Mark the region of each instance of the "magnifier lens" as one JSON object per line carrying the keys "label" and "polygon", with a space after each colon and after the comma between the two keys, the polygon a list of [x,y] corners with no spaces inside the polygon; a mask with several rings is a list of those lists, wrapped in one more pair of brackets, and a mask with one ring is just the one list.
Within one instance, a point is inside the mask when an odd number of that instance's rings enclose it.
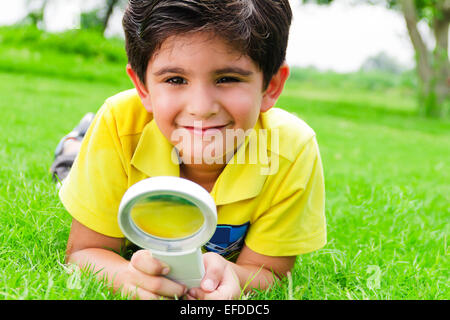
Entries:
{"label": "magnifier lens", "polygon": [[150,196],[142,199],[135,204],[131,210],[130,215],[135,225],[144,232],[154,237],[171,240],[189,237],[195,234],[200,230],[204,223],[204,217],[201,211],[198,207],[188,200],[183,198],[171,195],[160,195],[156,196]]}
{"label": "magnifier lens", "polygon": [[118,211],[118,222],[121,230],[126,238],[140,247],[151,251],[153,256],[170,266],[170,273],[165,277],[184,284],[189,288],[199,286],[205,274],[201,247],[210,240],[216,230],[217,222],[217,212],[214,200],[208,192],[199,185],[189,180],[178,177],[166,176],[148,178],[140,181],[130,187],[123,196]]}

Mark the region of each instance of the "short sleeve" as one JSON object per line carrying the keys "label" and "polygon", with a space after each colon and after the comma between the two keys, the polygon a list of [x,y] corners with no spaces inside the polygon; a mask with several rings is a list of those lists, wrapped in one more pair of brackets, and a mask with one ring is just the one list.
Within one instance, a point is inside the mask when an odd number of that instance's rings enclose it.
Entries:
{"label": "short sleeve", "polygon": [[278,191],[269,209],[259,216],[251,225],[245,240],[247,246],[254,251],[269,256],[293,256],[314,251],[324,246],[326,242],[325,197],[325,190],[322,164],[317,142],[314,135],[304,146],[296,159],[290,167],[286,175],[281,179],[283,183],[277,186]]}
{"label": "short sleeve", "polygon": [[113,116],[105,104],[98,112],[84,138],[78,155],[68,176],[64,181],[59,193],[60,198],[64,206],[73,218],[92,230],[111,237],[123,237],[117,221],[118,208],[122,197],[127,188],[127,176],[124,164],[120,141]]}

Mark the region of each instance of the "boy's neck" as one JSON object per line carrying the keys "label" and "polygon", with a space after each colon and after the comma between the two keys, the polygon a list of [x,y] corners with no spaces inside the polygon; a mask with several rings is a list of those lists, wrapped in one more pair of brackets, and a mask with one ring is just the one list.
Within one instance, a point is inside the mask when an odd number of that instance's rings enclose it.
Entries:
{"label": "boy's neck", "polygon": [[190,180],[202,186],[210,193],[213,188],[215,182],[227,164],[215,164],[211,165],[199,164],[188,164],[180,163],[180,177]]}

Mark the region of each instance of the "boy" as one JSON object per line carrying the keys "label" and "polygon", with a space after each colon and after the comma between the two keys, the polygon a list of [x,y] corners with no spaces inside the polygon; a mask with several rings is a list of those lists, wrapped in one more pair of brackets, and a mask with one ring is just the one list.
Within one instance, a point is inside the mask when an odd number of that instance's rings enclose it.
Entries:
{"label": "boy", "polygon": [[[130,0],[123,19],[128,59],[127,72],[135,87],[106,100],[87,131],[76,160],[60,191],[60,198],[73,219],[67,246],[67,262],[92,267],[99,277],[106,277],[113,288],[143,299],[183,297],[189,299],[230,299],[238,297],[248,281],[247,290],[257,287],[264,289],[292,269],[297,255],[319,249],[327,242],[324,212],[324,188],[322,167],[314,132],[301,120],[280,109],[272,108],[282,91],[290,71],[284,60],[292,14],[287,0],[272,1],[252,0]],[[198,183],[211,193],[217,206],[218,226],[214,235],[204,249],[205,276],[199,288],[188,289],[164,277],[170,268],[154,258],[148,250],[136,250],[129,261],[119,254],[127,244],[117,224],[117,211],[122,195],[133,184],[149,176],[181,176]]]}

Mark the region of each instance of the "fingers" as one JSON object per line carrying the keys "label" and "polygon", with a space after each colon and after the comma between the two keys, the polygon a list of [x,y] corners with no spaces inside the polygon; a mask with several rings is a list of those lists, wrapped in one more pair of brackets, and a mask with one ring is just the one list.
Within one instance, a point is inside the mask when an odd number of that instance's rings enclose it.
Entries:
{"label": "fingers", "polygon": [[164,263],[152,257],[150,251],[146,250],[138,250],[132,257],[128,266],[131,277],[130,281],[133,285],[130,286],[136,293],[141,299],[158,299],[160,296],[172,298],[180,298],[185,294],[187,290],[185,286],[164,277],[169,271],[169,267]]}
{"label": "fingers", "polygon": [[[171,280],[161,276],[152,276],[145,274],[135,268],[134,270],[131,270],[132,278],[130,279],[130,283],[128,291],[133,295],[138,295],[140,299],[158,299],[161,297],[176,298],[180,298],[187,292],[187,288],[184,286]],[[130,269],[134,268],[130,263]]]}
{"label": "fingers", "polygon": [[[183,296],[183,300],[196,300],[198,299],[188,293],[187,294]],[[190,290],[189,291],[190,293]]]}
{"label": "fingers", "polygon": [[156,294],[146,290],[139,287],[134,287],[133,289],[125,290],[127,294],[125,297],[135,300],[173,300],[173,298],[162,296]]}
{"label": "fingers", "polygon": [[220,283],[223,276],[225,267],[226,267],[226,263],[224,263],[224,258],[219,255],[215,253],[210,252],[203,255],[203,259],[205,267],[205,274],[201,282],[200,286],[204,291],[209,292],[216,290]]}
{"label": "fingers", "polygon": [[239,297],[241,290],[239,280],[232,267],[231,263],[219,255],[214,253],[207,253],[203,255],[203,259],[205,266],[205,275],[201,283],[199,288],[191,288],[184,299],[193,300],[197,299],[204,300],[231,299]]}
{"label": "fingers", "polygon": [[139,283],[139,287],[146,290],[154,293],[161,296],[169,297],[173,298],[177,297],[178,298],[182,296],[187,292],[186,287],[169,279],[162,277],[151,277],[146,282]]}
{"label": "fingers", "polygon": [[199,288],[194,288],[190,289],[188,293],[185,297],[188,300],[229,300],[233,299],[234,293],[234,288],[226,284],[222,285],[220,285],[215,291],[211,292],[206,292]]}
{"label": "fingers", "polygon": [[140,299],[159,299],[160,297],[164,297],[177,299],[182,297],[187,291],[186,287],[169,279],[163,277],[159,277],[147,276],[146,278],[142,277],[136,282],[136,286],[132,292],[136,291]]}
{"label": "fingers", "polygon": [[136,287],[132,294],[133,299],[144,300],[156,300],[161,299],[161,297],[153,293],[138,287]]}
{"label": "fingers", "polygon": [[134,253],[130,261],[131,265],[136,269],[146,274],[151,275],[167,275],[170,270],[168,265],[154,258],[149,250],[139,250]]}

